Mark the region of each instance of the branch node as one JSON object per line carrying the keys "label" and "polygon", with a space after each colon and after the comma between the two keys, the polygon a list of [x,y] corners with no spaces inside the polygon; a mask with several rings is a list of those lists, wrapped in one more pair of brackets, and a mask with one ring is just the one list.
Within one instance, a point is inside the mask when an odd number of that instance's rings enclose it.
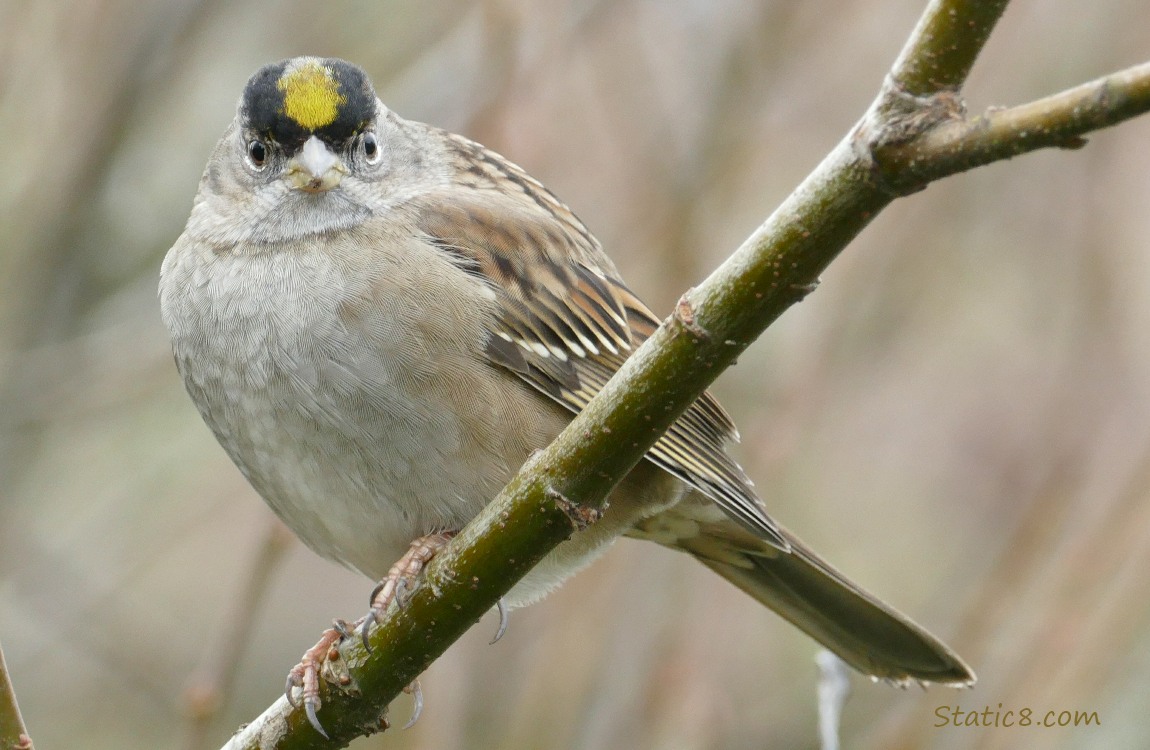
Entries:
{"label": "branch node", "polygon": [[879,94],[852,134],[854,149],[861,162],[868,167],[871,181],[878,189],[891,196],[902,197],[925,189],[930,180],[917,175],[913,160],[901,163],[898,168],[887,168],[885,152],[920,140],[924,134],[941,125],[964,119],[967,110],[966,104],[959,91],[954,89],[942,89],[925,96],[912,94],[889,73]]}
{"label": "branch node", "polygon": [[710,335],[705,329],[696,322],[694,307],[686,295],[692,290],[688,290],[688,292],[681,296],[675,307],[673,314],[673,318],[687,331],[693,335],[696,339],[709,339]]}
{"label": "branch node", "polygon": [[878,119],[873,148],[904,143],[914,140],[930,129],[945,122],[964,118],[967,110],[965,101],[957,89],[943,89],[926,96],[912,94],[894,78],[888,74],[877,100],[877,107],[873,110]]}
{"label": "branch node", "polygon": [[342,653],[337,646],[333,645],[329,651],[321,666],[321,677],[330,684],[340,686],[346,693],[357,694],[359,689],[353,685],[353,681],[347,660],[342,657]]}
{"label": "branch node", "polygon": [[554,502],[557,508],[571,521],[573,528],[577,531],[582,531],[600,519],[602,515],[602,511],[595,507],[582,505],[571,501],[562,494],[553,488],[549,487],[545,490],[545,496]]}
{"label": "branch node", "polygon": [[796,298],[796,302],[800,302],[807,296],[818,288],[820,282],[819,278],[806,283],[794,284],[791,285],[791,289],[797,292]]}

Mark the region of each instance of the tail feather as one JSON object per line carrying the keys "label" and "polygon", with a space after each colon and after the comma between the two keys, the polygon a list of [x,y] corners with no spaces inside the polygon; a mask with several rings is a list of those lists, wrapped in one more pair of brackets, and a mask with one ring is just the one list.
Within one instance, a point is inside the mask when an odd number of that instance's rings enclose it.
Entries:
{"label": "tail feather", "polygon": [[728,521],[721,523],[700,523],[693,518],[694,535],[679,535],[674,541],[656,532],[640,535],[690,553],[714,571],[779,614],[862,673],[898,683],[914,681],[963,686],[974,684],[974,673],[955,652],[912,620],[854,584],[785,529],[780,530],[792,549],[786,553],[757,539]]}

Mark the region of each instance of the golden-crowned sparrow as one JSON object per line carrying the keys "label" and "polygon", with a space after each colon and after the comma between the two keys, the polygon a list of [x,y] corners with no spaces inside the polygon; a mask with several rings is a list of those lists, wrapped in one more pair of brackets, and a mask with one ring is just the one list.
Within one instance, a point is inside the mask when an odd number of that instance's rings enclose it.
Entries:
{"label": "golden-crowned sparrow", "polygon": [[[248,81],[232,123],[209,158],[186,228],[163,262],[159,296],[179,372],[202,416],[232,459],[276,513],[316,552],[380,580],[416,539],[398,575],[408,575],[449,533],[461,528],[500,490],[531,452],[548,444],[659,322],[620,279],[614,265],[582,222],[545,187],[507,159],[459,135],[400,118],[380,102],[363,70],[341,60],[301,57],[265,66]],[[879,678],[969,685],[974,675],[956,654],[910,620],[859,588],[771,520],[741,469],[724,450],[736,429],[716,400],[704,394],[613,492],[603,519],[564,542],[508,594],[512,606],[536,600],[597,555],[620,534],[644,538],[688,553],[789,620],[859,670]],[[305,694],[315,704],[314,664],[305,659]]]}

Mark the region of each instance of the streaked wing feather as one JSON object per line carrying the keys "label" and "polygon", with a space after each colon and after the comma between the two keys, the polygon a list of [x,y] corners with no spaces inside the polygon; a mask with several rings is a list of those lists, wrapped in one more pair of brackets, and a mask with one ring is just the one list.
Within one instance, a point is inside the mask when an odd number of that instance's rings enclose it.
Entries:
{"label": "streaked wing feather", "polygon": [[[493,364],[506,369],[574,413],[582,411],[638,344],[653,334],[660,321],[618,278],[617,271],[579,220],[549,192],[520,169],[467,140],[455,138],[453,144],[486,170],[472,169],[457,184],[450,194],[430,194],[412,203],[419,226],[433,245],[443,250],[457,267],[485,282],[498,294],[503,316],[494,323],[485,353]],[[647,459],[709,496],[737,522],[768,542],[786,549],[786,544],[742,469],[725,453],[725,443],[738,435],[730,418],[710,393],[705,393],[667,430],[647,455]],[[498,181],[518,185],[523,194],[493,189]]]}

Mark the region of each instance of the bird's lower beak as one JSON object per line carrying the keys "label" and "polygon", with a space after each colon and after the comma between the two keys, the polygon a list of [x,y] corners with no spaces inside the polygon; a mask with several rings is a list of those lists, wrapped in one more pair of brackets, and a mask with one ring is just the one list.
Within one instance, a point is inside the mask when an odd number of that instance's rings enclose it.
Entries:
{"label": "bird's lower beak", "polygon": [[328,191],[338,186],[347,169],[343,162],[325,143],[315,136],[311,136],[305,142],[299,153],[288,162],[285,177],[293,188],[313,193]]}

